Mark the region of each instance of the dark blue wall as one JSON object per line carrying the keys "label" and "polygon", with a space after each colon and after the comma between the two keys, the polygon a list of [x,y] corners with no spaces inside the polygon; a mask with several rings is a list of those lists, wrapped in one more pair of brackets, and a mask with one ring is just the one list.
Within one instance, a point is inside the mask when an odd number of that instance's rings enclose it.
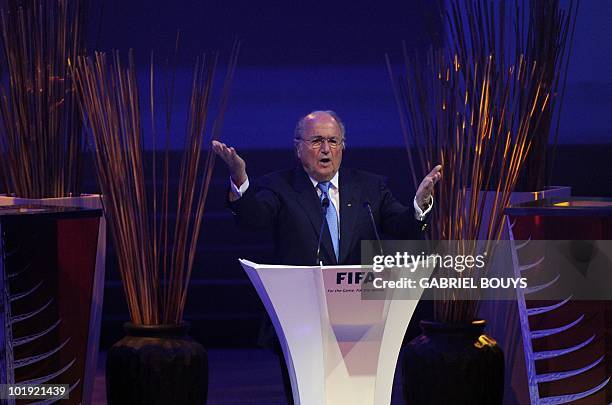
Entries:
{"label": "dark blue wall", "polygon": [[[409,49],[423,49],[440,40],[441,22],[435,1],[320,1],[298,2],[274,1],[141,1],[97,0],[92,3],[92,22],[89,29],[91,46],[100,49],[135,49],[145,77],[150,50],[154,49],[160,60],[173,52],[177,28],[181,30],[181,50],[177,102],[175,109],[174,146],[180,145],[190,74],[189,67],[197,54],[205,50],[220,49],[227,55],[234,37],[241,37],[244,42],[225,125],[224,139],[242,149],[288,148],[295,120],[313,109],[334,109],[345,119],[349,147],[400,146],[403,141],[384,63],[385,52],[399,60],[401,41],[405,40]],[[580,3],[560,133],[560,143],[610,143],[612,139],[612,29],[609,22],[612,17],[612,2],[605,0],[589,0]],[[435,32],[432,37],[425,32]]]}

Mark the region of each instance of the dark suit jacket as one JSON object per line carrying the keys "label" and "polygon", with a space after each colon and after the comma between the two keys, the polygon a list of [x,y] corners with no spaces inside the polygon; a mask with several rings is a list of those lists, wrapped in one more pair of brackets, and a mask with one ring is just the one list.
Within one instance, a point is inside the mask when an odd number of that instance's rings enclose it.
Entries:
{"label": "dark suit jacket", "polygon": [[[324,219],[319,198],[306,172],[300,166],[293,169],[285,170],[266,175],[255,184],[251,184],[243,196],[228,205],[235,215],[239,225],[253,229],[273,228],[275,247],[275,256],[280,264],[299,265],[313,265],[317,263],[317,246],[320,230]],[[421,239],[421,223],[415,219],[413,206],[406,207],[397,201],[386,186],[383,177],[366,172],[342,167],[339,173],[340,209],[340,238],[339,261],[337,262],[334,254],[329,231],[324,229],[320,257],[324,264],[361,264],[360,240],[376,240],[369,214],[363,203],[369,202],[379,231],[396,239]]]}

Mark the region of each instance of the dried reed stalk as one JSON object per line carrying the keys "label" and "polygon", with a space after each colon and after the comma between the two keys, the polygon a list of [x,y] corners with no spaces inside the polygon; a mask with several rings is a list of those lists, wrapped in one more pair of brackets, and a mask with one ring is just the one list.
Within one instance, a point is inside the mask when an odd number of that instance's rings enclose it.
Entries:
{"label": "dried reed stalk", "polygon": [[0,148],[2,155],[1,166],[5,191],[18,197],[34,198],[62,197],[80,194],[80,184],[81,160],[84,147],[81,118],[72,78],[68,68],[68,58],[74,59],[83,51],[84,41],[85,2],[81,1],[53,0],[3,0],[0,15],[4,54],[4,69],[9,76],[0,83]]}
{"label": "dried reed stalk", "polygon": [[[452,1],[449,16],[449,48],[430,52],[424,64],[404,48],[405,74],[396,80],[393,75],[391,64],[387,57],[388,68],[392,79],[412,173],[426,173],[437,164],[443,164],[444,178],[437,186],[437,196],[432,215],[431,237],[435,240],[457,241],[454,254],[474,254],[478,251],[490,251],[492,243],[479,247],[477,240],[495,241],[500,238],[503,227],[503,208],[507,206],[527,157],[537,143],[542,120],[550,117],[551,92],[555,89],[550,83],[551,69],[559,69],[556,62],[535,60],[533,54],[525,55],[521,30],[526,21],[518,2],[514,3],[518,20],[512,26],[515,34],[514,51],[507,46],[506,4],[502,0],[497,10],[492,2],[479,0],[466,2]],[[444,290],[434,305],[436,319],[447,322],[468,322],[477,315],[478,299],[473,290]],[[418,150],[417,162],[411,156],[412,146]],[[489,221],[483,221],[483,211],[489,209]],[[484,192],[492,192],[492,199],[488,202]],[[460,276],[475,276],[467,271]]]}
{"label": "dried reed stalk", "polygon": [[[97,172],[104,199],[104,207],[118,254],[119,266],[132,322],[146,325],[179,323],[182,319],[209,186],[214,164],[214,152],[209,148],[205,159],[201,155],[202,149],[218,138],[229,94],[229,89],[235,70],[239,46],[238,42],[232,51],[216,116],[211,131],[207,130],[215,74],[217,67],[217,55],[204,55],[195,64],[189,111],[187,133],[181,161],[174,227],[170,224],[169,156],[168,145],[172,104],[172,85],[167,89],[168,99],[166,114],[166,150],[162,168],[164,175],[159,185],[156,173],[158,169],[154,150],[151,170],[152,192],[148,195],[145,184],[146,177],[139,91],[132,52],[125,67],[118,53],[109,58],[105,53],[97,53],[92,57],[80,57],[73,71],[81,98],[86,122],[94,140]],[[150,96],[149,100],[154,148],[156,144],[154,63],[152,58],[150,69]]]}

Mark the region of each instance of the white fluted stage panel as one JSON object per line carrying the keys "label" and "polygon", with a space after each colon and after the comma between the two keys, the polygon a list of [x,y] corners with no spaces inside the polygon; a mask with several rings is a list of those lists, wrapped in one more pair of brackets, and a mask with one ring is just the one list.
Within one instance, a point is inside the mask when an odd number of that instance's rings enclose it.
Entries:
{"label": "white fluted stage panel", "polygon": [[[261,265],[245,260],[240,261],[262,300],[277,332],[287,364],[296,404],[345,405],[388,405],[391,399],[393,378],[403,338],[422,291],[412,291],[413,300],[397,299],[403,291],[393,289],[377,292],[376,299],[362,299],[361,283],[357,280],[372,272],[359,266],[301,266]],[[419,268],[421,276],[429,277],[431,270]],[[401,269],[395,273],[398,278],[409,271]]]}

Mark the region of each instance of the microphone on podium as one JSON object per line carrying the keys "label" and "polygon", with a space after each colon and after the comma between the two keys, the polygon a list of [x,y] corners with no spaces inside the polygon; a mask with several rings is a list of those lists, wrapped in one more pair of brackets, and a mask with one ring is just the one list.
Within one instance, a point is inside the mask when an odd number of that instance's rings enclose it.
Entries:
{"label": "microphone on podium", "polygon": [[363,206],[368,212],[370,218],[371,224],[373,228],[378,244],[381,256],[384,255],[381,241],[377,228],[372,211],[370,202],[366,200],[363,204]]}

